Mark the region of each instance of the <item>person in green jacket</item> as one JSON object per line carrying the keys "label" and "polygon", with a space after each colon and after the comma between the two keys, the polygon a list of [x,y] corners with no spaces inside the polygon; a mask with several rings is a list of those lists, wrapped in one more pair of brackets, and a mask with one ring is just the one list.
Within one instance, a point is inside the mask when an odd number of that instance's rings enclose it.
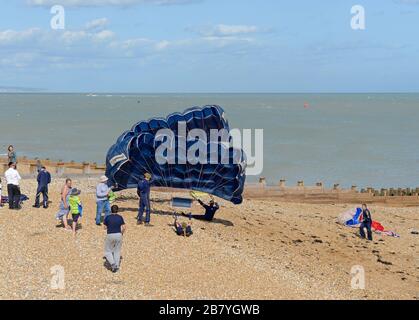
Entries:
{"label": "person in green jacket", "polygon": [[108,195],[108,199],[110,204],[113,205],[111,204],[115,203],[116,199],[116,195],[111,189]]}
{"label": "person in green jacket", "polygon": [[72,216],[73,223],[72,224],[72,228],[73,234],[75,237],[76,233],[77,226],[81,217],[82,211],[82,204],[80,199],[79,196],[81,193],[81,191],[75,188],[74,188],[70,190],[69,202],[70,212]]}

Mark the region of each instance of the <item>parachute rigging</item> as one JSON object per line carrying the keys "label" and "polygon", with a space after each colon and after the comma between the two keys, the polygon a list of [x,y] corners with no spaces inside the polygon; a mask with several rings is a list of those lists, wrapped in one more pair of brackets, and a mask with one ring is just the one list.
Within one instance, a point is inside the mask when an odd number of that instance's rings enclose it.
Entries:
{"label": "parachute rigging", "polygon": [[[217,106],[206,106],[202,108],[197,107],[188,109],[184,112],[171,114],[166,118],[153,118],[147,121],[142,121],[133,126],[131,130],[123,133],[108,151],[106,163],[106,174],[109,179],[109,185],[117,186],[116,190],[120,190],[137,187],[138,182],[147,171],[153,175],[152,186],[187,189],[211,194],[230,201],[235,204],[241,204],[245,180],[246,158],[242,149],[236,149],[223,141],[210,141],[199,138],[193,140],[185,139],[193,129],[199,129],[206,133],[206,137],[211,137],[211,130],[223,130],[228,133],[230,128],[223,109]],[[172,153],[168,152],[164,153],[167,161],[163,163],[159,161],[159,148],[169,139],[161,139],[161,131],[168,128],[173,134],[173,141],[170,141],[176,152]],[[188,151],[195,145],[199,145],[201,150],[206,150],[206,161],[189,161],[190,154]],[[182,124],[184,125],[185,132],[181,132]],[[212,162],[215,156],[217,163]]]}

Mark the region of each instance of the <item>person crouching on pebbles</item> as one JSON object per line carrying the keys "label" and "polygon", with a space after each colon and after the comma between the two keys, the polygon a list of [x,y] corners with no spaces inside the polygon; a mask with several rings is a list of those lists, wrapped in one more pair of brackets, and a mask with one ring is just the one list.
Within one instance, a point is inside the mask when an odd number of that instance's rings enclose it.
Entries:
{"label": "person crouching on pebbles", "polygon": [[82,204],[80,199],[79,196],[81,193],[81,191],[75,188],[73,188],[70,192],[69,200],[70,212],[72,216],[72,221],[73,221],[72,225],[73,235],[75,236],[76,234],[77,226],[81,217],[82,211]]}

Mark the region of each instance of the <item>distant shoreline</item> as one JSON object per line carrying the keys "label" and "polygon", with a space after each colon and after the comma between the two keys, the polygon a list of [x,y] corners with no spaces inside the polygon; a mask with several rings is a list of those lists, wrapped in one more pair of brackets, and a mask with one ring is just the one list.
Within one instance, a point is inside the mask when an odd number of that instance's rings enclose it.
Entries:
{"label": "distant shoreline", "polygon": [[105,95],[109,94],[114,95],[370,95],[375,95],[373,94],[382,95],[392,95],[396,94],[405,95],[411,95],[419,94],[419,92],[413,92],[409,91],[403,92],[338,92],[113,92],[97,91],[75,92],[69,91],[67,92],[34,90],[35,91],[2,91],[0,86],[0,94],[34,94],[57,95],[82,95],[87,94]]}
{"label": "distant shoreline", "polygon": [[[261,177],[258,183],[251,183],[247,182],[244,193],[245,197],[249,199],[262,199],[272,201],[307,203],[321,203],[325,204],[342,203],[352,203],[356,204],[365,203],[404,207],[419,206],[419,187],[415,189],[407,188],[375,189],[370,187],[359,190],[357,186],[347,189],[341,188],[337,183],[331,189],[324,186],[321,182],[314,186],[306,186],[303,181],[299,181],[297,186],[290,186],[286,185],[284,180],[280,181],[279,185],[267,185],[265,178]],[[49,171],[57,178],[74,177],[72,178],[87,179],[105,174],[106,166],[88,162],[59,162],[46,159],[39,159],[40,163],[46,166]],[[37,159],[29,159],[25,157],[18,159],[18,169],[24,179],[29,180],[33,179],[37,173]],[[7,167],[7,159],[0,156],[0,173],[3,175]],[[185,190],[159,187],[157,190],[168,192],[185,192]]]}

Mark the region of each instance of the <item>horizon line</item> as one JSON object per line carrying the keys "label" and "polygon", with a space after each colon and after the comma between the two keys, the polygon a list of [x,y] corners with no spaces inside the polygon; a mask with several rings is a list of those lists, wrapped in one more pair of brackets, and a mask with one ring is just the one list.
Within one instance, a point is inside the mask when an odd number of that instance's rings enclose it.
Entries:
{"label": "horizon line", "polygon": [[284,91],[274,92],[263,91],[259,92],[255,91],[255,92],[213,92],[178,92],[174,91],[160,92],[130,92],[114,91],[116,92],[108,91],[1,91],[0,89],[0,94],[85,94],[87,95],[92,94],[96,94],[100,95],[104,94],[127,95],[131,95],[146,94],[144,95],[157,94],[167,95],[174,94],[240,94],[419,94],[419,91],[388,91],[384,92],[376,91],[350,91],[346,92],[342,91],[330,92],[326,91],[312,92],[308,91],[308,92],[299,91],[291,92],[293,91],[287,92]]}

